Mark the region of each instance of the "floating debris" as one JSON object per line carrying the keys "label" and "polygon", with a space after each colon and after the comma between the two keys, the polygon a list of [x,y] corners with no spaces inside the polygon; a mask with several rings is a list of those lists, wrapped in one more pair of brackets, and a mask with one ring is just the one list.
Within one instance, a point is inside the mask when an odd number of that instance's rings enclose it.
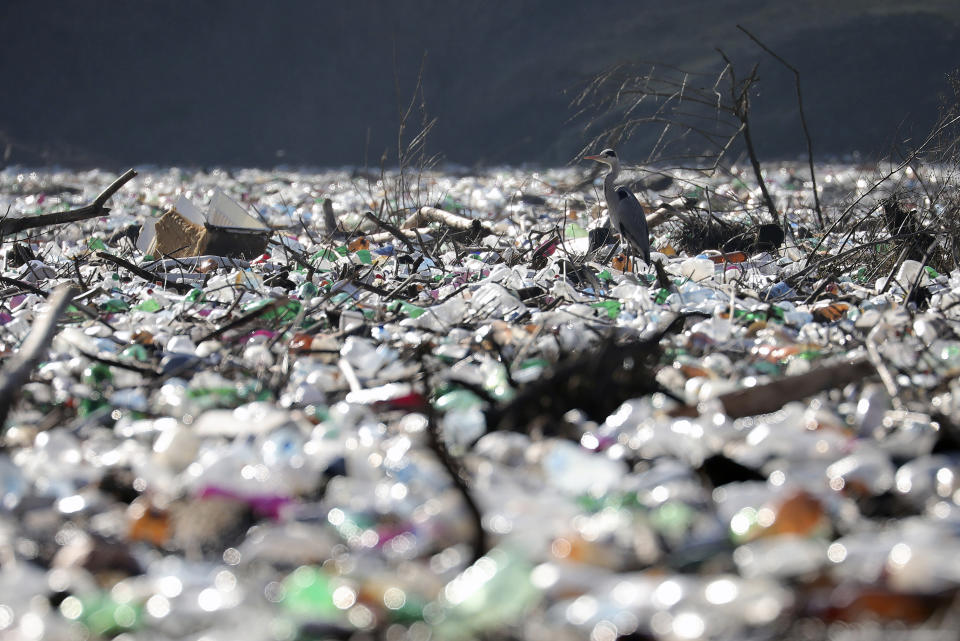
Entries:
{"label": "floating debris", "polygon": [[[419,201],[343,172],[148,170],[119,182],[103,172],[37,172],[31,183],[75,187],[45,194],[20,188],[18,169],[0,171],[0,206],[10,209],[0,272],[0,363],[4,393],[0,474],[0,632],[14,639],[158,638],[617,639],[827,638],[882,629],[914,638],[947,631],[957,613],[960,494],[960,274],[945,244],[934,251],[894,236],[898,225],[926,242],[946,237],[921,208],[908,207],[884,188],[860,204],[861,230],[828,233],[816,224],[802,182],[770,180],[773,197],[793,204],[777,225],[752,223],[756,198],[744,183],[679,173],[645,187],[687,192],[650,210],[652,265],[631,259],[607,225],[595,184],[583,186],[577,168],[540,171],[533,191],[527,173],[509,168],[472,175],[423,172]],[[858,169],[828,165],[829,207],[858,190]]]}

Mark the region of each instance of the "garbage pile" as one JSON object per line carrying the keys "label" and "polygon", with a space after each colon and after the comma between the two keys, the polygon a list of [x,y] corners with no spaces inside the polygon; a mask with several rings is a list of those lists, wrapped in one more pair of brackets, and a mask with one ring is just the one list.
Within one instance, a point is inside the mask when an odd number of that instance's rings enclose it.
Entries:
{"label": "garbage pile", "polygon": [[[622,252],[604,226],[602,191],[579,170],[424,173],[401,189],[396,177],[344,172],[144,170],[73,223],[5,231],[0,282],[0,358],[10,388],[0,450],[0,631],[9,639],[526,639],[535,640],[694,639],[953,638],[960,581],[960,272],[854,229],[825,234],[809,205],[809,184],[787,165],[771,175],[770,190],[785,210],[772,222],[746,180],[719,177],[637,192],[660,224],[651,228],[654,267]],[[84,207],[115,180],[112,174],[7,169],[0,173],[0,204],[10,222]],[[773,224],[781,236],[688,252],[690,225],[712,218],[743,231]],[[860,167],[830,166],[822,198],[832,216],[865,190]],[[865,220],[882,220],[884,201],[857,200]],[[39,348],[34,366],[23,366],[30,342]],[[888,258],[868,263],[854,246]]]}

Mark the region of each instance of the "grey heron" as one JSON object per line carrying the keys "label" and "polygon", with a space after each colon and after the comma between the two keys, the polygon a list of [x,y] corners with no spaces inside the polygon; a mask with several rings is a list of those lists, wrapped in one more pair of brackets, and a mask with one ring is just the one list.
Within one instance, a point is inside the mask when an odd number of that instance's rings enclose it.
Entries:
{"label": "grey heron", "polygon": [[608,165],[608,170],[604,180],[604,194],[612,227],[632,249],[640,255],[646,263],[650,265],[650,248],[648,228],[645,213],[643,207],[634,194],[625,186],[616,187],[615,182],[620,170],[619,160],[613,149],[605,149],[598,155],[585,156],[584,158]]}

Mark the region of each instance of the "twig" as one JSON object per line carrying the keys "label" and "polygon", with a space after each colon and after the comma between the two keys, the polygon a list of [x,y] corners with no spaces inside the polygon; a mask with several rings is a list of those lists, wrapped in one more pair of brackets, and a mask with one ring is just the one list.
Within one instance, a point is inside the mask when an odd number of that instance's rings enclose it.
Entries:
{"label": "twig", "polygon": [[352,281],[353,286],[378,295],[385,299],[389,298],[391,296],[392,292],[381,287],[370,284],[363,281],[357,278]]}
{"label": "twig", "polygon": [[885,323],[881,323],[873,328],[867,336],[866,345],[869,360],[878,373],[886,391],[890,396],[896,409],[899,409],[900,402],[898,388],[894,378],[879,352],[879,343],[888,339],[887,332],[888,327]]}
{"label": "twig", "polygon": [[901,264],[905,259],[910,249],[909,245],[905,244],[898,257],[893,264],[884,284],[880,289],[878,293],[882,295],[886,292],[894,278],[894,276]]}
{"label": "twig", "polygon": [[[92,320],[100,323],[115,332],[116,328],[107,321],[101,318],[99,314],[95,310],[80,302],[80,295],[73,300],[72,305],[79,311]],[[50,292],[44,290],[26,282],[8,277],[0,276],[0,283],[10,284],[45,298],[50,297]]]}
{"label": "twig", "polygon": [[829,263],[844,259],[859,252],[861,252],[881,244],[911,235],[896,235],[863,243],[837,254],[828,255],[813,264],[809,264],[810,256],[807,257],[807,265],[799,271],[785,278],[783,281],[792,286],[796,285],[812,271]]}
{"label": "twig", "polygon": [[38,319],[18,350],[10,359],[0,376],[0,432],[3,427],[18,390],[27,382],[31,372],[42,358],[56,331],[58,319],[70,304],[78,290],[73,285],[63,285],[54,290],[49,299],[49,308],[42,317]]}
{"label": "twig", "polygon": [[337,221],[334,213],[332,200],[329,198],[325,198],[322,206],[325,230],[328,235],[336,235],[341,233],[338,227]]}
{"label": "twig", "polygon": [[150,368],[142,367],[129,363],[108,358],[95,354],[90,353],[80,350],[80,352],[84,357],[111,367],[127,370],[144,376],[155,377],[163,375],[154,369]]}
{"label": "twig", "polygon": [[470,282],[461,286],[452,292],[451,292],[443,298],[439,300],[437,304],[441,304],[455,297],[470,287],[471,286]]}
{"label": "twig", "polygon": [[812,140],[808,129],[803,106],[799,71],[793,66],[763,43],[743,26],[738,24],[737,27],[760,47],[794,74],[799,114],[802,128],[806,141],[808,157],[808,161],[816,212],[821,229],[825,226],[818,194],[814,165]]}
{"label": "twig", "polygon": [[8,218],[0,222],[0,235],[17,233],[28,229],[75,222],[104,215],[109,212],[109,208],[104,207],[104,203],[125,184],[138,174],[135,170],[131,169],[118,178],[109,186],[90,204],[75,210],[20,218]]}
{"label": "twig", "polygon": [[[269,239],[268,244],[280,247],[284,250],[286,254],[294,260],[300,266],[312,273],[314,267],[302,253],[298,252],[279,241]],[[289,263],[285,266],[289,269]]]}
{"label": "twig", "polygon": [[445,271],[445,266],[440,256],[435,253],[429,251],[426,247],[425,241],[420,233],[417,229],[413,229],[414,232],[420,245],[423,254],[432,261],[436,266]]}
{"label": "twig", "polygon": [[755,65],[739,89],[737,85],[732,62],[723,51],[718,49],[718,51],[730,70],[730,91],[733,104],[733,113],[741,123],[742,135],[755,177],[758,183],[765,203],[774,223],[779,223],[779,215],[762,173],[762,168],[753,143],[751,131],[749,125],[749,91],[756,79],[757,66]]}
{"label": "twig", "polygon": [[408,276],[405,280],[398,285],[387,294],[387,298],[391,300],[405,288],[417,279],[417,273],[413,273]]}
{"label": "twig", "polygon": [[395,226],[381,219],[368,210],[364,215],[367,219],[371,221],[407,246],[410,251],[414,252],[418,251],[416,246],[412,242],[402,231]]}
{"label": "twig", "polygon": [[936,241],[934,239],[928,247],[923,257],[920,268],[905,298],[905,302],[911,300],[917,292],[924,275],[925,269],[930,259],[932,253],[936,245]]}
{"label": "twig", "polygon": [[0,275],[0,283],[18,287],[24,290],[41,296],[45,298],[48,296],[48,292],[28,282],[10,277]]}
{"label": "twig", "polygon": [[929,134],[916,150],[912,151],[906,159],[887,172],[879,180],[875,180],[873,184],[850,203],[846,207],[834,221],[831,226],[820,238],[807,257],[803,268],[809,266],[811,259],[834,230],[844,222],[857,205],[889,179],[911,163],[930,143],[936,137],[949,127],[960,121],[960,115],[956,115],[938,124],[935,130]]}
{"label": "twig", "polygon": [[803,302],[804,305],[812,304],[826,288],[830,284],[832,275],[821,279],[814,289]]}
{"label": "twig", "polygon": [[[430,402],[424,402],[424,411],[427,421],[427,432],[429,445],[448,474],[454,486],[463,499],[466,506],[472,518],[474,526],[474,537],[472,543],[472,564],[486,554],[488,548],[486,532],[483,527],[482,513],[472,495],[459,467],[443,441],[437,419],[436,411]],[[421,357],[421,370],[426,381],[427,376]]]}
{"label": "twig", "polygon": [[283,296],[282,298],[274,299],[260,307],[210,332],[199,339],[196,344],[216,338],[228,331],[279,307],[288,303],[290,300]]}
{"label": "twig", "polygon": [[186,293],[192,290],[194,286],[184,283],[180,283],[168,282],[167,280],[124,259],[104,251],[98,251],[95,255],[111,262],[152,283],[157,283],[164,288],[171,288],[180,293]]}
{"label": "twig", "polygon": [[82,276],[81,272],[78,258],[74,257],[72,263],[74,268],[78,283],[82,289],[87,289],[87,286]]}

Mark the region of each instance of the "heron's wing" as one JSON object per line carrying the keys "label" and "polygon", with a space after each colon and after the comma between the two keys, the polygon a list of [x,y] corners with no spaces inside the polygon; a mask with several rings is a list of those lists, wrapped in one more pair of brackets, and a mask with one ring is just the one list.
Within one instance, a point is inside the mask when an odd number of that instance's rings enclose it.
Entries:
{"label": "heron's wing", "polygon": [[615,190],[618,201],[615,207],[617,211],[617,217],[619,222],[620,232],[628,242],[643,255],[645,262],[649,262],[649,235],[646,217],[643,207],[634,194],[625,187],[620,187]]}

